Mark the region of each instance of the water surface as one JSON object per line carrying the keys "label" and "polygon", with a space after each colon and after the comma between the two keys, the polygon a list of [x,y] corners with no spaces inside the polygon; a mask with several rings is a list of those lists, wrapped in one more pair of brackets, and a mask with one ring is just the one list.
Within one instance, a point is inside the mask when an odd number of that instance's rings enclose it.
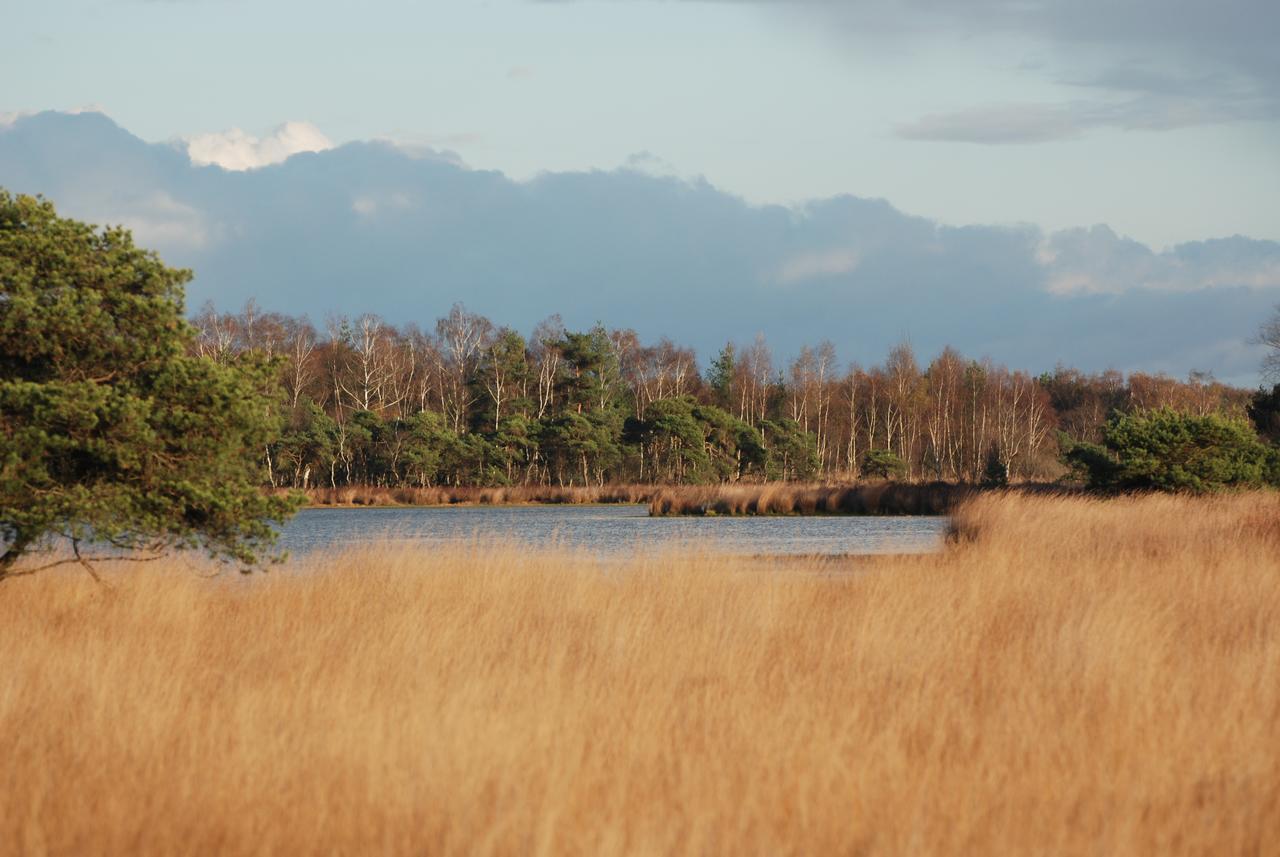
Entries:
{"label": "water surface", "polygon": [[460,540],[487,543],[493,541],[524,543],[537,548],[556,547],[605,554],[673,547],[696,542],[701,549],[749,555],[845,555],[928,552],[941,547],[946,527],[945,517],[649,517],[647,507],[626,505],[610,506],[549,505],[508,507],[492,506],[332,508],[303,508],[283,529],[279,545],[297,556],[319,550],[343,549],[374,542],[433,544]]}

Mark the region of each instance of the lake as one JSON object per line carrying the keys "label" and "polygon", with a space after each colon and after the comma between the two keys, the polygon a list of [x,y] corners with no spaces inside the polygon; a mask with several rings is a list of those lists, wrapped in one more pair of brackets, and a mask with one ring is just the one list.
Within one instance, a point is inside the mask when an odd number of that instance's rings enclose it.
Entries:
{"label": "lake", "polygon": [[698,543],[700,548],[749,555],[855,555],[933,551],[941,548],[947,525],[946,517],[649,517],[646,506],[504,506],[305,508],[282,529],[280,545],[298,557],[317,550],[343,549],[376,542],[435,544],[461,540],[517,542],[540,548],[581,549],[605,555]]}

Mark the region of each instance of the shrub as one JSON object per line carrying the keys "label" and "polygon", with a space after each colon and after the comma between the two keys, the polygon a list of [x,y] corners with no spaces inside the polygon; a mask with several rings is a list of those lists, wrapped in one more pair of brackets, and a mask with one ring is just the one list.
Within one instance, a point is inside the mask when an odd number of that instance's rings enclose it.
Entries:
{"label": "shrub", "polygon": [[1213,414],[1199,416],[1163,409],[1154,411],[1114,416],[1104,429],[1104,446],[1077,444],[1067,454],[1067,461],[1085,475],[1090,488],[1151,489],[1200,493],[1277,484],[1280,471],[1274,451],[1259,439],[1251,426],[1244,421]]}
{"label": "shrub", "polygon": [[901,458],[888,449],[870,449],[864,453],[862,461],[862,473],[869,477],[886,479],[901,478],[906,474],[906,465]]}

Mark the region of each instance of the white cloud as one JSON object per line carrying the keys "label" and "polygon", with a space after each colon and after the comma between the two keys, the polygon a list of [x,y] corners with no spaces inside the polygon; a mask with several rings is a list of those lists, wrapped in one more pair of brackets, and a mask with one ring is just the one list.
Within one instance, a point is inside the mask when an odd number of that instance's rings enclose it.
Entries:
{"label": "white cloud", "polygon": [[309,122],[290,121],[282,124],[266,137],[260,138],[251,135],[236,127],[228,131],[194,135],[184,138],[190,160],[197,165],[216,165],[228,170],[244,171],[282,162],[292,155],[304,152],[318,152],[333,148],[333,143],[317,128]]}
{"label": "white cloud", "polygon": [[848,273],[856,269],[860,260],[856,252],[849,249],[833,249],[828,251],[805,253],[788,259],[778,270],[775,276],[777,282],[788,285],[812,279]]}
{"label": "white cloud", "polygon": [[1118,294],[1134,290],[1181,292],[1218,288],[1243,288],[1266,290],[1280,288],[1280,244],[1237,237],[1182,244],[1159,253],[1104,226],[1056,232],[1041,241],[1035,251],[1035,259],[1046,271],[1046,289],[1055,295]]}
{"label": "white cloud", "polygon": [[163,191],[158,191],[147,197],[137,209],[125,217],[125,224],[133,230],[140,244],[144,246],[151,245],[197,249],[206,246],[210,240],[210,231],[201,212],[194,208],[178,201]]}
{"label": "white cloud", "polygon": [[84,213],[92,223],[117,223],[131,230],[138,245],[158,249],[163,252],[205,249],[224,232],[220,227],[210,224],[204,213],[192,206],[182,202],[164,190],[156,190],[149,193],[90,203],[84,209]]}

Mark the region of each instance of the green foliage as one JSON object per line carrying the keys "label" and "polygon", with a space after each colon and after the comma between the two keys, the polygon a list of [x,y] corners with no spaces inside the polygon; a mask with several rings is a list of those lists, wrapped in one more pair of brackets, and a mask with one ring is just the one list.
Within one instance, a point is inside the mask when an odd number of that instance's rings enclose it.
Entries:
{"label": "green foliage", "polygon": [[649,446],[652,470],[667,481],[705,482],[711,480],[713,469],[706,448],[706,434],[704,425],[695,413],[696,403],[688,396],[652,402],[647,413],[640,439]]}
{"label": "green foliage", "polygon": [[861,471],[865,476],[884,479],[898,479],[904,477],[907,470],[906,465],[898,455],[887,449],[870,449],[863,453],[861,464]]}
{"label": "green foliage", "polygon": [[622,453],[619,443],[621,432],[620,419],[615,419],[613,413],[593,411],[584,415],[575,411],[568,411],[554,418],[543,422],[539,434],[540,445],[560,483],[579,484],[604,483],[609,470],[620,462]]}
{"label": "green foliage", "polygon": [[1002,488],[1007,486],[1009,482],[1009,468],[1007,463],[1000,455],[998,449],[992,448],[988,453],[981,483],[984,487],[993,488]]}
{"label": "green foliage", "polygon": [[1098,488],[1114,485],[1119,468],[1116,460],[1105,445],[1075,441],[1064,435],[1060,435],[1059,439],[1063,452],[1063,459],[1073,477],[1091,487]]}
{"label": "green foliage", "polygon": [[406,474],[412,483],[420,487],[430,486],[437,482],[447,449],[451,448],[456,436],[449,428],[443,415],[433,411],[421,411],[403,422],[407,435],[403,453],[405,464]]}
{"label": "green foliage", "polygon": [[794,420],[783,418],[762,423],[763,435],[768,454],[768,478],[793,479],[800,480],[814,478],[820,467],[815,436],[804,431],[802,426]]}
{"label": "green foliage", "polygon": [[613,346],[604,327],[598,324],[586,333],[567,332],[563,340],[556,343],[564,360],[565,370],[560,379],[560,393],[564,401],[579,413],[592,410],[604,410],[616,405],[616,397],[621,386],[620,369]]}
{"label": "green foliage", "polygon": [[1269,392],[1264,389],[1260,389],[1252,396],[1246,409],[1249,417],[1259,435],[1272,444],[1280,444],[1280,383],[1273,386]]}
{"label": "green foliage", "polygon": [[293,484],[303,488],[309,487],[313,481],[321,481],[322,475],[330,477],[337,460],[337,425],[315,402],[308,400],[291,414],[282,434],[276,442],[272,444],[271,453],[280,466],[292,472],[291,480]]}
{"label": "green foliage", "polygon": [[722,481],[750,475],[763,475],[769,457],[762,434],[750,425],[718,407],[711,405],[694,405],[693,416],[702,426],[705,446],[712,469],[711,475],[713,479]]}
{"label": "green foliage", "polygon": [[629,442],[643,447],[648,465],[648,474],[664,481],[694,483],[735,480],[751,473],[763,475],[769,458],[761,432],[714,405],[701,404],[690,395],[652,402],[643,420],[629,420],[624,438]]}
{"label": "green foliage", "polygon": [[0,557],[0,577],[26,552],[55,537],[107,543],[120,548],[201,547],[216,555],[252,564],[275,537],[270,522],[282,522],[296,507],[296,499],[266,495],[260,490],[268,447],[281,429],[272,415],[277,369],[270,361],[246,354],[226,365],[187,355],[195,332],[183,319],[183,288],[191,273],[166,267],[154,253],[135,247],[127,230],[95,228],[57,215],[50,202],[0,191],[0,476],[0,534],[6,549]]}
{"label": "green foliage", "polygon": [[526,357],[526,344],[524,338],[517,332],[504,327],[484,351],[471,384],[476,393],[476,404],[471,414],[472,430],[497,434],[504,418],[527,406],[528,402],[521,394],[528,381],[529,369]]}
{"label": "green foliage", "polygon": [[1260,441],[1251,426],[1244,421],[1215,414],[1199,416],[1163,409],[1141,413],[1117,414],[1104,428],[1104,447],[1079,443],[1067,453],[1068,463],[1087,476],[1087,484],[1094,488],[1151,489],[1200,493],[1278,484],[1275,452]]}
{"label": "green foliage", "polygon": [[723,409],[731,406],[732,386],[737,362],[735,346],[731,342],[726,344],[711,364],[707,379],[709,385],[715,396],[716,404]]}
{"label": "green foliage", "polygon": [[1273,487],[1280,487],[1280,447],[1273,446],[1268,452],[1264,466],[1263,475],[1263,479],[1266,484]]}

